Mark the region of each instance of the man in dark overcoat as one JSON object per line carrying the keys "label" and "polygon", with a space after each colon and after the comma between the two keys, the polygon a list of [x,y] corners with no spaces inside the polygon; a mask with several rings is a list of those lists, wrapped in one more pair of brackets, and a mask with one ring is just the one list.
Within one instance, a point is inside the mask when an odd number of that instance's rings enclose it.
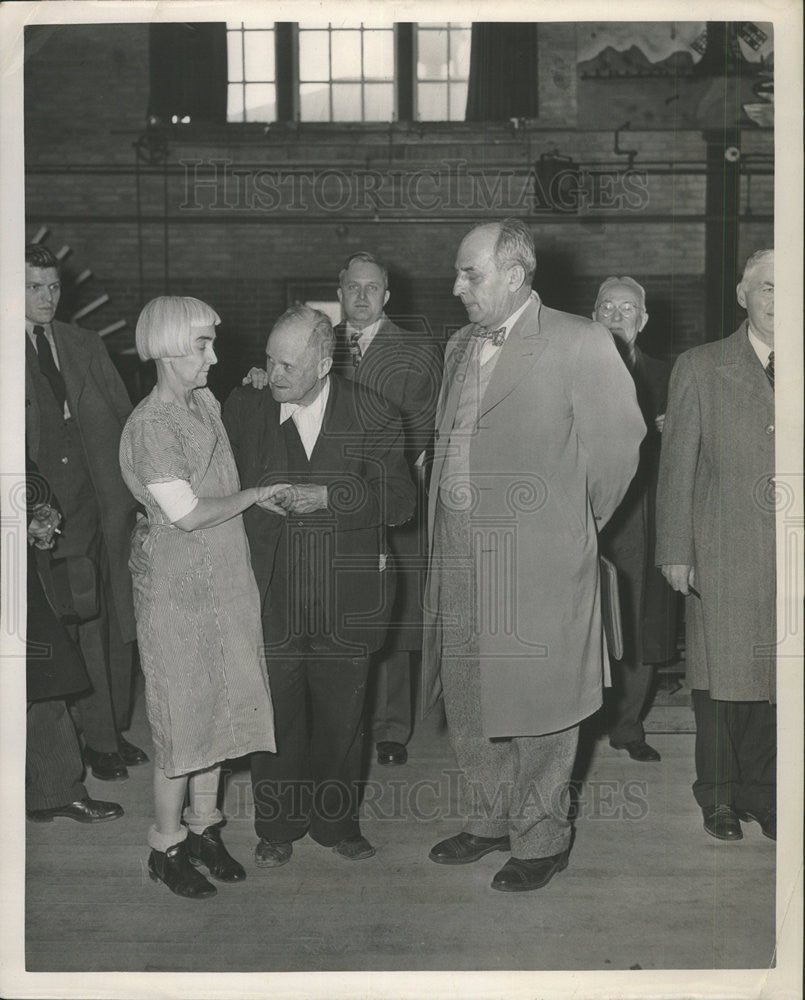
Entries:
{"label": "man in dark overcoat", "polygon": [[642,719],[654,678],[655,664],[670,660],[675,653],[677,598],[654,563],[656,491],[662,424],[666,406],[670,364],[647,355],[636,342],[648,319],[644,288],[630,276],[606,278],[598,292],[592,318],[609,329],[632,379],[647,430],[640,449],[640,463],[622,503],[601,533],[601,548],[617,568],[625,653],[620,660],[613,660],[613,694],[608,737],[613,748],[626,750],[632,759],[643,762],[660,761],[660,753],[646,742]]}
{"label": "man in dark overcoat", "polygon": [[742,838],[741,818],[757,821],[764,835],[776,840],[776,565],[775,532],[774,250],[761,250],[749,257],[736,292],[739,304],[746,309],[747,319],[731,337],[693,348],[680,356],[672,372],[662,446],[657,499],[657,562],[670,585],[686,597],[686,667],[696,720],[696,778],[693,789],[708,835],[731,842]]}
{"label": "man in dark overcoat", "polygon": [[334,334],[327,316],[307,306],[294,306],[279,318],[268,339],[266,354],[269,392],[249,386],[233,390],[222,411],[243,485],[276,484],[272,498],[288,515],[253,508],[244,515],[255,575],[262,599],[263,625],[275,721],[277,752],[251,754],[257,845],[255,856],[258,867],[278,867],[290,859],[294,842],[309,832],[312,838],[350,861],[372,857],[374,849],[360,832],[358,811],[365,697],[370,656],[384,641],[393,593],[393,576],[385,572],[385,526],[403,523],[413,515],[416,492],[405,463],[401,419],[372,391],[331,374]]}
{"label": "man in dark overcoat", "polygon": [[94,776],[109,781],[127,777],[127,766],[144,762],[148,756],[121,735],[130,722],[135,628],[129,562],[130,535],[135,522],[135,504],[121,477],[118,454],[120,434],[132,407],[125,387],[99,335],[55,320],[61,289],[56,258],[44,247],[33,243],[26,248],[26,449],[59,498],[64,520],[53,556],[53,572],[85,600],[84,607],[94,606],[73,630],[92,685],[89,692],[74,699],[84,740],[84,759]]}
{"label": "man in dark overcoat", "polygon": [[339,275],[338,296],[345,320],[335,328],[336,342],[333,371],[372,389],[400,411],[405,437],[405,458],[418,490],[417,509],[411,521],[387,532],[396,584],[396,594],[386,641],[373,657],[368,706],[378,762],[385,765],[405,764],[412,725],[411,671],[415,654],[422,648],[422,599],[427,558],[426,505],[424,482],[425,455],[432,442],[434,417],[441,379],[441,350],[428,330],[410,331],[400,328],[385,315],[384,308],[389,299],[388,270],[370,253],[358,252],[349,257]]}

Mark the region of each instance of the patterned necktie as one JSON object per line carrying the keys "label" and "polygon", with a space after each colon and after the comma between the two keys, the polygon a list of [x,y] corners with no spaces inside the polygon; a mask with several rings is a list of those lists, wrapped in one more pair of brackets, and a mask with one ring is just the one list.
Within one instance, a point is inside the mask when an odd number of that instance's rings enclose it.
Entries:
{"label": "patterned necktie", "polygon": [[480,339],[487,339],[491,341],[495,347],[499,347],[505,342],[506,327],[503,326],[494,330],[479,328],[474,331],[474,335]]}
{"label": "patterned necktie", "polygon": [[33,329],[35,338],[40,370],[49,383],[54,396],[61,410],[63,411],[66,398],[66,391],[63,376],[56,364],[50,343],[45,334],[44,328],[40,325],[35,325]]}
{"label": "patterned necktie", "polygon": [[361,331],[349,333],[348,341],[348,345],[353,367],[357,368],[362,358],[362,352],[358,342],[361,334]]}
{"label": "patterned necktie", "polygon": [[770,351],[767,364],[764,369],[767,377],[773,389],[774,387],[774,351]]}

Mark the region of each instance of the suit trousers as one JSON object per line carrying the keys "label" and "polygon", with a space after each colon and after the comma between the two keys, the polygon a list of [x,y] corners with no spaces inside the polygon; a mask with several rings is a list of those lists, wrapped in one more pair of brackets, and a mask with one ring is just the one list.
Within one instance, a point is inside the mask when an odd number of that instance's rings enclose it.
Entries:
{"label": "suit trousers", "polygon": [[384,648],[373,656],[370,688],[372,695],[370,699],[371,711],[371,729],[374,742],[390,741],[405,744],[410,737],[412,725],[411,663],[414,653],[407,651],[389,651]]}
{"label": "suit trousers", "polygon": [[29,703],[27,711],[26,748],[26,810],[35,810],[57,808],[86,797],[87,791],[82,781],[83,765],[75,726],[63,699],[51,699]]}
{"label": "suit trousers", "polygon": [[761,812],[776,806],[776,706],[765,701],[735,702],[713,699],[707,690],[692,689],[692,698],[696,723],[695,761],[696,775],[693,790],[696,801],[703,808],[724,804],[740,810],[745,809]]}
{"label": "suit trousers", "polygon": [[463,778],[459,782],[458,810],[465,818],[465,832],[484,837],[510,836],[512,856],[524,859],[549,857],[570,847],[571,825],[568,816],[570,804],[570,781],[578,743],[578,725],[550,734],[491,739],[483,735],[478,640],[472,621],[472,609],[475,605],[475,579],[468,532],[469,520],[464,511],[451,511],[438,504],[434,529],[434,558],[442,559],[439,605],[442,628],[441,676],[449,736]]}
{"label": "suit trousers", "polygon": [[342,839],[359,835],[358,814],[363,742],[363,719],[369,658],[340,658],[320,653],[268,654],[267,661],[275,724],[277,753],[257,752],[250,756],[257,836],[270,841],[295,841],[309,831],[312,839],[325,846],[334,846]]}
{"label": "suit trousers", "polygon": [[118,752],[118,733],[128,727],[130,714],[133,673],[133,643],[125,643],[122,638],[112,600],[110,574],[105,550],[102,546],[99,559],[99,572],[100,614],[96,619],[67,628],[71,636],[79,646],[92,687],[91,691],[74,699],[73,703],[77,710],[79,723],[86,745],[99,752]]}

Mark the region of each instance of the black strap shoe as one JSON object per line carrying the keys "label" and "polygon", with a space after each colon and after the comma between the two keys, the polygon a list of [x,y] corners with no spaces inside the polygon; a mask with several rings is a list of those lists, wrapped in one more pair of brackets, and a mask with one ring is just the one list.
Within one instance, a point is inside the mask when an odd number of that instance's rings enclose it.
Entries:
{"label": "black strap shoe", "polygon": [[216,895],[217,889],[190,863],[185,840],[162,852],[152,849],[148,862],[149,875],[152,881],[161,881],[175,894],[182,897],[196,899],[206,898]]}
{"label": "black strap shoe", "polygon": [[204,865],[208,870],[211,877],[220,882],[229,883],[239,882],[245,880],[246,874],[244,869],[228,852],[222,842],[220,828],[224,824],[220,823],[206,828],[202,833],[198,834],[188,831],[187,842],[187,851],[190,862],[195,865]]}
{"label": "black strap shoe", "polygon": [[100,752],[86,745],[83,749],[83,759],[93,776],[101,780],[109,781],[124,780],[129,777],[126,765],[119,752]]}

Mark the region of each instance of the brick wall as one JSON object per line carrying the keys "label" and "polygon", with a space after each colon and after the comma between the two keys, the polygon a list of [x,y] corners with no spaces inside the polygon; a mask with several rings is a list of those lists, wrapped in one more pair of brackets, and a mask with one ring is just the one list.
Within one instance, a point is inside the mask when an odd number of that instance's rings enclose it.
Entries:
{"label": "brick wall", "polygon": [[[705,142],[700,131],[638,131],[621,134],[621,146],[635,151],[636,174],[623,175],[628,158],[615,153],[613,132],[576,129],[574,25],[544,25],[540,34],[540,120],[533,126],[393,126],[371,129],[253,126],[201,130],[191,126],[151,135],[168,142],[165,162],[136,161],[134,144],[143,134],[148,96],[148,28],[133,24],[28,28],[26,58],[26,201],[28,236],[47,225],[52,250],[69,243],[67,278],[90,266],[95,277],[64,300],[81,304],[106,291],[111,301],[83,322],[95,330],[124,318],[127,330],[108,339],[113,353],[130,346],[138,312],[147,299],[166,292],[198,295],[222,314],[221,359],[213,385],[223,392],[238,374],[259,360],[270,324],[285,307],[288,282],[335,280],[343,258],[361,247],[379,254],[391,267],[392,315],[423,315],[438,336],[464,321],[463,309],[451,295],[455,251],[462,236],[475,221],[513,214],[529,219],[535,234],[539,259],[536,287],[549,305],[589,315],[599,281],[608,274],[631,274],[646,286],[651,317],[645,335],[652,350],[669,357],[708,338],[704,325]],[[756,174],[741,183],[741,254],[771,243],[773,179]],[[742,152],[757,162],[772,153],[772,133],[753,131],[742,137]],[[574,212],[555,211],[569,200],[577,204]]]}

